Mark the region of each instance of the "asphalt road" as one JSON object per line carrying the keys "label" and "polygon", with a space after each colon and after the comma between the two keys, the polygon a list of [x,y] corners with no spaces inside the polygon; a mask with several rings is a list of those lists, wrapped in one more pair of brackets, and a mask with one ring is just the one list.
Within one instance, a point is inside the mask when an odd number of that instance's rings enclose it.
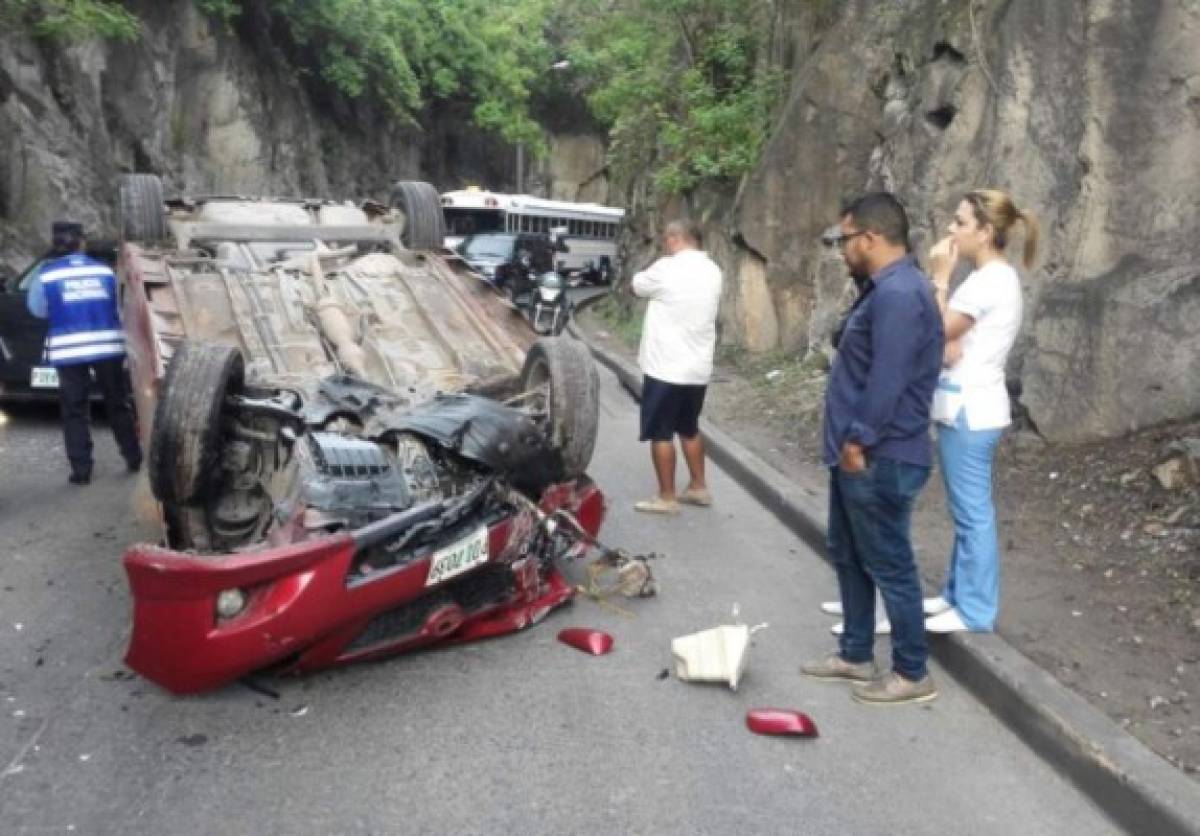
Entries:
{"label": "asphalt road", "polygon": [[[174,698],[122,669],[129,603],[119,560],[123,546],[140,535],[129,514],[131,486],[110,437],[98,431],[96,479],[88,489],[69,488],[54,415],[21,414],[0,429],[0,828],[4,833],[201,834],[342,833],[737,834],[1101,834],[1115,831],[1105,818],[939,670],[940,699],[926,707],[874,708],[854,704],[844,686],[804,680],[797,663],[833,647],[817,603],[835,590],[830,570],[720,472],[712,474],[717,506],[668,519],[639,516],[629,506],[650,490],[650,463],[635,442],[635,406],[606,373],[600,441],[592,471],[612,500],[604,537],[615,544],[668,554],[658,565],[662,596],[628,603],[629,617],[581,600],[525,633],[489,642],[274,683],[282,694],[278,701],[238,685],[204,697]],[[758,635],[739,691],[658,678],[670,662],[670,638],[726,621],[735,602],[750,623],[770,622]],[[762,706],[794,707],[809,712],[821,730],[816,741],[756,737],[743,726],[746,709]],[[583,626],[607,629],[617,638],[614,653],[595,659],[555,642],[559,629]]]}

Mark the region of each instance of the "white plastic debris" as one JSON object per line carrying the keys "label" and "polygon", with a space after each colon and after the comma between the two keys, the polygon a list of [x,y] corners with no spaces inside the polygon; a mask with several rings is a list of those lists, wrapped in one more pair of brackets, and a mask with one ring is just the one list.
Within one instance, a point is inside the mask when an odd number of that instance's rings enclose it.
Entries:
{"label": "white plastic debris", "polygon": [[772,382],[778,379],[783,375],[783,371],[780,369],[776,369],[766,372],[765,377],[767,380]]}
{"label": "white plastic debris", "polygon": [[[682,681],[728,682],[732,690],[736,690],[746,666],[748,646],[752,635],[768,626],[765,622],[752,628],[742,623],[724,625],[673,639],[672,650],[675,661],[675,677]],[[738,620],[739,610],[735,603],[732,617]]]}

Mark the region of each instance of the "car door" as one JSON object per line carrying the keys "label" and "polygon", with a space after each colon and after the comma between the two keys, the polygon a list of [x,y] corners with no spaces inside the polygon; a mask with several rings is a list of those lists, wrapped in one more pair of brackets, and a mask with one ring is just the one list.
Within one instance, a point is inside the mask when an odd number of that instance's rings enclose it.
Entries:
{"label": "car door", "polygon": [[42,362],[47,323],[29,313],[26,304],[28,288],[42,261],[38,260],[13,281],[6,283],[0,299],[0,380],[7,389],[29,389],[34,368],[46,365]]}

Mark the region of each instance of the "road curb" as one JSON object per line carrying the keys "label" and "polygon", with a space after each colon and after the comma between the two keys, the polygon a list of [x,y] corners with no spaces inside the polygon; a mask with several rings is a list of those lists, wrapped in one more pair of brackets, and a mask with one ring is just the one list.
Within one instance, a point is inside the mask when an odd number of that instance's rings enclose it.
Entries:
{"label": "road curb", "polygon": [[[1200,832],[1200,787],[1006,642],[999,635],[963,633],[937,637],[930,646],[940,664],[1041,757],[1068,778],[1121,827],[1132,833],[1153,833],[1157,836],[1198,836]],[[780,519],[818,555],[825,555],[825,495],[798,485],[703,417],[700,422],[709,458]],[[640,399],[642,373],[627,362],[590,342],[572,322],[569,328],[636,399]]]}

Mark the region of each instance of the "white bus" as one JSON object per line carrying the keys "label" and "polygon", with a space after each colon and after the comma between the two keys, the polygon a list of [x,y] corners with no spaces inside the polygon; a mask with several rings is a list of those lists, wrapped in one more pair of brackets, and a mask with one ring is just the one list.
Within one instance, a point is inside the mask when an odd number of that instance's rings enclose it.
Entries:
{"label": "white bus", "polygon": [[598,205],[554,201],[523,195],[513,195],[471,189],[443,193],[441,197],[446,224],[445,247],[455,249],[469,235],[484,233],[552,233],[559,229],[566,229],[565,239],[569,252],[556,254],[556,266],[563,275],[581,274],[589,270],[611,273],[615,269],[619,226],[625,214],[623,209]]}

